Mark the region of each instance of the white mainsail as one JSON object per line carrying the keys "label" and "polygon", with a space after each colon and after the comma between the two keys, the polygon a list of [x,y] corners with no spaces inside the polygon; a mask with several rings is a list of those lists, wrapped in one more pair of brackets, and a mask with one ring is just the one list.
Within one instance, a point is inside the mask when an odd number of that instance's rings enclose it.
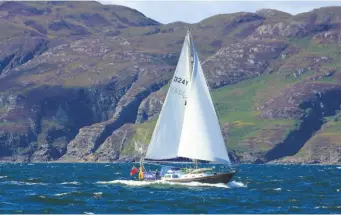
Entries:
{"label": "white mainsail", "polygon": [[146,156],[147,159],[151,159],[158,160],[176,158],[177,156],[178,146],[181,134],[185,108],[187,90],[190,84],[190,78],[192,69],[190,59],[190,37],[188,33],[185,38],[175,73],[172,80],[157,122],[151,140]]}
{"label": "white mainsail", "polygon": [[[230,162],[225,145],[214,106],[210,94],[194,45],[191,40],[189,31],[186,37],[184,43],[180,57],[172,82],[169,89],[157,123],[146,155],[146,159],[159,160],[181,157],[197,160],[203,160],[218,163],[225,163],[230,164]],[[191,54],[190,56],[191,46],[193,53],[193,66],[191,69]],[[187,100],[185,106],[186,94]]]}

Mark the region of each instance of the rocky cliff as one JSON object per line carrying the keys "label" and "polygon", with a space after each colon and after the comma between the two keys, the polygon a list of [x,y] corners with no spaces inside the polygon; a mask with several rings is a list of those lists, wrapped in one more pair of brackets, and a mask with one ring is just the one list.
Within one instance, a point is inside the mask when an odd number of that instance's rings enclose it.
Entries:
{"label": "rocky cliff", "polygon": [[0,33],[0,162],[107,162],[137,159],[144,155],[176,65],[187,26],[191,27],[194,38],[212,94],[230,155],[234,162],[267,163],[265,162],[336,163],[341,161],[341,62],[340,46],[341,30],[341,7],[321,8],[294,16],[277,10],[265,9],[252,13],[241,12],[214,16],[195,24],[176,22],[165,25],[149,18],[137,11],[126,7],[89,2],[1,2],[0,7],[0,27],[7,30]]}

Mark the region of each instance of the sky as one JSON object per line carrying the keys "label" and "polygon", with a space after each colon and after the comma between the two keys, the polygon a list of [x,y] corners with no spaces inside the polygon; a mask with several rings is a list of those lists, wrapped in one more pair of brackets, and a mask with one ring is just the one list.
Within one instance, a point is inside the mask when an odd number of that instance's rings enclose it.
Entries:
{"label": "sky", "polygon": [[115,4],[127,6],[135,9],[141,12],[148,17],[165,24],[177,21],[182,21],[188,23],[196,23],[204,19],[214,15],[245,11],[243,12],[255,12],[260,9],[267,8],[280,10],[294,15],[300,13],[309,11],[316,8],[330,6],[341,6],[341,1],[244,1],[215,1],[211,0],[201,1],[190,0],[184,1],[175,0],[171,1],[158,1],[154,0],[150,1],[134,0],[136,1],[126,0],[99,0],[103,4]]}

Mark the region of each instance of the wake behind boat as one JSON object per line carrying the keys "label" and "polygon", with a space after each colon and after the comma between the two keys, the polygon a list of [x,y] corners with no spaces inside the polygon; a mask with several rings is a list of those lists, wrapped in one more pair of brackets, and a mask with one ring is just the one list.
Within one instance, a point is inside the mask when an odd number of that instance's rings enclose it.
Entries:
{"label": "wake behind boat", "polygon": [[[162,165],[161,170],[149,171],[144,167],[144,159],[141,159],[139,169],[135,167],[131,170],[131,175],[138,173],[138,180],[161,180],[171,182],[175,182],[228,183],[236,172],[230,171],[226,172],[231,163],[227,152],[217,116],[200,62],[194,44],[190,31],[188,29],[183,45],[177,66],[163,105],[148,148],[145,158],[146,161],[156,164],[160,162],[165,162],[176,159],[186,159],[193,162],[194,168],[185,168],[171,167]],[[208,168],[199,168],[200,162],[203,162],[216,165]]]}

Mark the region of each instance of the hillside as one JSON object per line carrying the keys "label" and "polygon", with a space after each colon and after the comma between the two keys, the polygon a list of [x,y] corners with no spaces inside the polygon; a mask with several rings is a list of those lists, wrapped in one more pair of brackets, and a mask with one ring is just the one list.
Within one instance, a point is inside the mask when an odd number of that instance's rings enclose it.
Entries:
{"label": "hillside", "polygon": [[107,162],[136,159],[144,155],[168,88],[168,82],[174,71],[187,27],[191,28],[207,80],[210,86],[230,155],[235,162],[262,163],[272,162],[289,163],[336,163],[341,161],[341,56],[340,51],[341,7],[326,7],[293,16],[277,10],[263,9],[253,13],[241,12],[214,16],[195,24],[177,22],[164,25],[149,18],[137,11],[123,6],[105,5],[95,2],[1,2],[0,7],[0,27],[5,30],[0,33],[0,162]]}

